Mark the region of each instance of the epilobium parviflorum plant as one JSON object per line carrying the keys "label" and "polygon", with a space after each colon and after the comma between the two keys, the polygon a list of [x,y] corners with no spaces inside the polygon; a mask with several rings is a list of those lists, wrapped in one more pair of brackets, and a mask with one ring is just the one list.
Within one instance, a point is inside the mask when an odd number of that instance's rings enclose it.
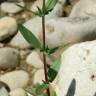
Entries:
{"label": "epilobium parviflorum plant", "polygon": [[53,62],[53,64],[50,64],[49,68],[47,65],[46,58],[46,56],[49,56],[55,52],[60,48],[64,46],[58,46],[54,48],[50,48],[46,45],[45,30],[45,17],[48,13],[49,15],[51,10],[52,11],[53,10],[55,6],[58,1],[59,0],[47,0],[47,2],[44,1],[46,0],[43,0],[43,5],[41,10],[37,5],[38,11],[34,12],[29,9],[28,9],[17,4],[17,6],[21,7],[33,13],[37,16],[41,17],[42,21],[42,33],[43,43],[40,42],[33,33],[28,30],[27,28],[20,24],[19,23],[18,28],[23,36],[30,45],[32,45],[33,48],[40,51],[41,53],[42,51],[43,56],[44,72],[45,76],[45,80],[41,80],[44,82],[42,84],[38,84],[33,90],[31,93],[28,94],[32,94],[34,96],[56,96],[56,94],[54,90],[51,85],[51,83],[55,78],[57,74],[60,67],[60,58]]}

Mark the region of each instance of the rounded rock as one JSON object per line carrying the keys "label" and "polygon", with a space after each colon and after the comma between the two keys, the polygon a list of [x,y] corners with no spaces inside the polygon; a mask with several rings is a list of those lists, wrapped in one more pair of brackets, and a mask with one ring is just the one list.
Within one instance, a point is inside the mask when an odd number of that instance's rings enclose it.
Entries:
{"label": "rounded rock", "polygon": [[25,87],[28,83],[29,79],[29,74],[26,72],[22,70],[17,70],[19,71],[15,71],[9,72],[5,74],[0,77],[0,81],[1,81],[7,84],[11,90],[13,90],[17,88],[21,88]]}
{"label": "rounded rock", "polygon": [[26,92],[23,90],[25,89],[19,88],[16,89],[10,92],[10,96],[26,96]]}
{"label": "rounded rock", "polygon": [[36,71],[33,78],[33,84],[35,85],[39,83],[42,83],[42,80],[46,80],[44,78],[44,70],[42,69],[40,69]]}
{"label": "rounded rock", "polygon": [[[21,7],[17,6],[15,2],[11,3],[13,2],[5,2],[1,4],[1,10],[6,13],[12,13],[12,14],[20,12],[22,9]],[[19,3],[18,4],[24,7],[25,6],[24,2],[21,2]]]}
{"label": "rounded rock", "polygon": [[67,93],[70,85],[73,85],[70,87],[74,89],[72,90],[75,91],[74,96],[95,96],[96,88],[96,40],[94,41],[86,42],[78,44],[76,44],[69,48],[65,51],[64,52],[62,55],[61,62],[61,66],[58,74],[56,78],[57,80],[56,84],[58,88],[59,89],[57,93],[59,94],[56,96],[65,96]]}
{"label": "rounded rock", "polygon": [[43,68],[43,62],[40,58],[39,54],[35,51],[32,51],[32,53],[28,55],[27,59],[26,60],[27,64],[36,68]]}
{"label": "rounded rock", "polygon": [[11,17],[6,17],[8,16],[0,18],[0,41],[2,41],[11,36],[15,34],[17,29],[17,23],[15,19]]}
{"label": "rounded rock", "polygon": [[96,9],[95,11],[96,7],[96,0],[78,0],[78,1],[74,7],[73,8],[71,13],[69,17],[72,17],[70,18],[75,17],[84,17],[95,16],[96,18]]}
{"label": "rounded rock", "polygon": [[16,67],[17,65],[18,67],[19,61],[19,51],[13,48],[5,47],[4,48],[0,48],[0,69],[9,69],[10,68],[11,69]]}

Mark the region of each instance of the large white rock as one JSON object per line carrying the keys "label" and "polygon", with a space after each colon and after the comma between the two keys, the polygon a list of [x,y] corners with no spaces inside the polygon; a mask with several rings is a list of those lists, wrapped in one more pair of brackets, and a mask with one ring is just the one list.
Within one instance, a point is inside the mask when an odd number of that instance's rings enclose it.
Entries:
{"label": "large white rock", "polygon": [[[5,2],[1,4],[1,10],[6,13],[12,13],[12,14],[20,12],[22,9],[22,8],[16,5],[15,1],[13,2]],[[21,3],[21,1],[18,3],[16,3],[24,7],[25,5],[23,1]]]}
{"label": "large white rock", "polygon": [[48,26],[50,28],[48,33],[50,34],[46,34],[46,42],[48,46],[49,44],[49,47],[55,47],[57,46],[66,44],[71,43],[79,42],[83,41],[92,40],[96,38],[96,25],[95,27],[96,21],[94,17],[91,18],[89,17],[86,17],[82,18],[64,18],[52,19],[47,22],[46,23],[46,29],[48,29]]}
{"label": "large white rock", "polygon": [[9,37],[10,36],[14,35],[16,33],[17,27],[17,23],[15,19],[11,17],[6,17],[8,16],[0,18],[0,41],[1,41]]}
{"label": "large white rock", "polygon": [[42,83],[42,80],[45,80],[44,71],[44,69],[40,69],[36,71],[33,78],[33,81],[32,81],[34,85],[39,84],[37,83]]}
{"label": "large white rock", "polygon": [[[54,18],[59,17],[63,15],[63,4],[59,3],[57,3],[53,10],[47,15],[46,14],[46,18]],[[32,5],[31,10],[35,12],[39,10],[38,9],[37,6],[42,9],[43,2],[40,0],[35,1]],[[59,2],[65,3],[63,2],[62,1],[62,0]],[[46,1],[47,1],[48,0],[46,0]]]}
{"label": "large white rock", "polygon": [[26,60],[27,64],[36,68],[42,68],[43,66],[43,62],[40,58],[39,54],[35,51],[32,51],[32,53],[28,55],[27,59]]}
{"label": "large white rock", "polygon": [[23,90],[25,89],[19,88],[16,89],[10,92],[10,96],[26,96],[26,92]]}
{"label": "large white rock", "polygon": [[[95,39],[96,35],[96,18],[94,17],[80,17],[76,18],[58,18],[50,19],[46,20],[46,42],[50,47],[54,47],[60,45],[70,43],[79,42],[88,40],[92,40]],[[32,31],[34,35],[41,39],[42,35],[42,31],[41,20],[39,17],[35,17],[24,24],[26,27],[27,28],[31,31]],[[21,48],[29,48],[30,46],[25,40],[21,34],[19,32],[12,40],[10,43],[10,45],[15,46]]]}
{"label": "large white rock", "polygon": [[5,74],[0,77],[0,81],[2,81],[7,84],[10,88],[12,90],[13,90],[17,88],[21,88],[26,86],[29,80],[29,74],[26,72],[22,70],[17,70],[19,71],[15,71],[9,72]]}
{"label": "large white rock", "polygon": [[19,51],[13,48],[5,47],[4,48],[0,48],[0,69],[6,69],[10,68],[11,69],[16,67],[19,63]]}
{"label": "large white rock", "polygon": [[96,16],[96,9],[95,11],[96,7],[96,0],[78,0],[78,1],[74,7],[73,8],[71,13],[69,17],[80,17],[91,16],[93,16],[91,15]]}
{"label": "large white rock", "polygon": [[[66,94],[71,83],[74,78],[76,80],[73,83],[73,88],[71,85],[71,89],[72,87],[74,91],[74,85],[76,89],[75,90],[75,95],[73,96],[96,96],[94,95],[96,91],[96,41],[89,41],[91,42],[86,42],[78,44],[76,44],[71,47],[65,51],[62,55],[61,62],[61,66],[59,72],[57,76],[57,80],[56,84],[58,87],[57,86],[58,91],[57,93],[58,95],[56,96],[66,96]],[[76,87],[75,85],[76,82]]]}

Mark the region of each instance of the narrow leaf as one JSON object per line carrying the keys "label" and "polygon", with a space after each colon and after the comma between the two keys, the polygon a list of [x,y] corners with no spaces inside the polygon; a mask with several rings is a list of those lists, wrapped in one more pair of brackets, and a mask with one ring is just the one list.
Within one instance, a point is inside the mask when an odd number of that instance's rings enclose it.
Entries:
{"label": "narrow leaf", "polygon": [[59,0],[47,0],[46,5],[45,3],[45,7],[46,11],[52,11],[58,1]]}
{"label": "narrow leaf", "polygon": [[66,95],[67,96],[74,96],[76,88],[76,81],[77,80],[73,79],[68,89],[68,91]]}
{"label": "narrow leaf", "polygon": [[51,83],[55,78],[59,70],[61,62],[60,63],[60,59],[58,59],[54,62],[53,63],[50,67],[48,71],[48,78]]}
{"label": "narrow leaf", "polygon": [[92,96],[96,96],[96,91],[95,94]]}
{"label": "narrow leaf", "polygon": [[21,33],[26,40],[32,47],[36,48],[41,49],[41,43],[40,42],[32,32],[25,27],[24,26],[24,25],[19,24],[19,26],[18,27]]}

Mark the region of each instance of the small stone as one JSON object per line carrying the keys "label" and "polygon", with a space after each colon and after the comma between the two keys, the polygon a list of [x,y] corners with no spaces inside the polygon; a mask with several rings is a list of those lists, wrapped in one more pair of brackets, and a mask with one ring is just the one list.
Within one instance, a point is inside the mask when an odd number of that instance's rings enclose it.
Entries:
{"label": "small stone", "polygon": [[[57,0],[63,5],[64,5],[66,1],[67,0]],[[72,0],[68,0],[70,1]]]}
{"label": "small stone", "polygon": [[29,74],[26,72],[22,70],[17,70],[19,71],[15,71],[9,72],[5,74],[0,77],[0,81],[1,81],[7,84],[11,90],[13,90],[17,88],[21,88],[25,87],[28,83],[29,79]]}
{"label": "small stone", "polygon": [[[19,12],[23,9],[21,7],[17,6],[15,2],[14,3],[10,2],[5,2],[1,4],[1,10],[6,13],[10,13],[14,14]],[[23,2],[22,2],[18,3],[18,4],[24,7],[25,5],[25,3]]]}
{"label": "small stone", "polygon": [[19,61],[19,51],[13,48],[5,47],[4,48],[0,48],[0,69],[9,69],[16,68],[17,65],[18,67]]}
{"label": "small stone", "polygon": [[28,96],[34,96],[31,94],[27,93]]}
{"label": "small stone", "polygon": [[44,74],[44,70],[42,69],[40,69],[36,71],[33,78],[33,84],[35,85],[39,83],[42,83],[42,80],[45,80]]}
{"label": "small stone", "polygon": [[6,17],[8,16],[0,18],[0,41],[4,40],[9,37],[15,34],[17,29],[17,23],[15,19],[11,17]]}
{"label": "small stone", "polygon": [[0,43],[0,48],[3,48],[4,46],[4,44],[2,43]]}
{"label": "small stone", "polygon": [[43,68],[43,63],[40,58],[39,54],[35,51],[32,51],[32,53],[28,55],[27,59],[26,60],[27,64],[36,68]]}
{"label": "small stone", "polygon": [[24,89],[20,88],[16,88],[18,89],[13,90],[10,92],[10,96],[26,96],[26,91],[25,93]]}

